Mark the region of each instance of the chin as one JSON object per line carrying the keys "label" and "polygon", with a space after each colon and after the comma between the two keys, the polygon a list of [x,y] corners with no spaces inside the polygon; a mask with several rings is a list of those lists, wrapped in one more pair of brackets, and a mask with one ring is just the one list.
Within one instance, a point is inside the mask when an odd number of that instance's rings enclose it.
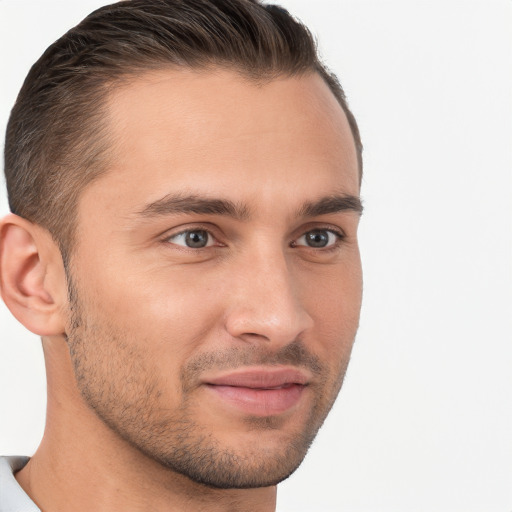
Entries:
{"label": "chin", "polygon": [[187,466],[177,465],[175,460],[166,466],[170,469],[179,473],[198,484],[217,489],[240,489],[259,488],[275,486],[287,478],[298,468],[305,456],[301,456],[292,461],[288,458],[284,459],[280,458],[268,460],[260,455],[258,461],[250,460],[228,453],[217,454],[215,460],[203,460],[203,465]]}
{"label": "chin", "polygon": [[[222,437],[213,438],[211,434],[201,436],[195,435],[186,442],[182,442],[179,446],[175,444],[172,450],[164,455],[154,457],[155,453],[149,454],[167,469],[184,476],[196,483],[218,489],[244,489],[274,486],[286,479],[299,467],[316,435],[318,428],[304,432],[293,434],[279,430],[271,418],[258,418],[257,425],[253,425],[253,430],[246,433],[245,438],[237,446]],[[262,423],[266,421],[267,430],[262,429]]]}

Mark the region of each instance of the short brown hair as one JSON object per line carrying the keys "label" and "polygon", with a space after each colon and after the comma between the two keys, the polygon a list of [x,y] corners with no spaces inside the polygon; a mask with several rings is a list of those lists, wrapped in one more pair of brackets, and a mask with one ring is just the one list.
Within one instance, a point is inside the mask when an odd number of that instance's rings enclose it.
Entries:
{"label": "short brown hair", "polygon": [[344,93],[337,79],[320,61],[314,39],[308,29],[281,7],[261,4],[258,0],[128,0],[98,9],[50,46],[33,66],[25,80],[12,111],[7,128],[5,147],[5,173],[11,211],[48,229],[59,245],[64,256],[72,248],[77,200],[84,187],[105,171],[108,141],[104,111],[108,89],[126,78],[147,70],[174,67],[206,68],[217,65],[230,67],[254,80],[269,79],[282,75],[292,76],[309,72],[318,72],[326,82],[347,115],[356,146],[360,175],[362,171],[362,146],[356,122],[347,105]]}

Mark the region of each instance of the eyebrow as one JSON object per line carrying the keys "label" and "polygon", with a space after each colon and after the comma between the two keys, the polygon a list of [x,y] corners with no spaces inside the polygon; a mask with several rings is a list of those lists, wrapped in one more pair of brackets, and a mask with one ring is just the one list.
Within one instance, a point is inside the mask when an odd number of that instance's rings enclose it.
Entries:
{"label": "eyebrow", "polygon": [[[243,204],[224,199],[203,197],[198,195],[169,194],[147,205],[136,214],[146,218],[177,214],[204,214],[226,216],[234,218],[241,221],[248,220],[250,216],[249,208]],[[363,206],[359,197],[345,194],[322,197],[318,200],[304,202],[298,211],[297,217],[312,217],[337,213],[344,211],[351,211],[361,215],[363,211]]]}
{"label": "eyebrow", "polygon": [[246,220],[249,216],[249,211],[245,206],[226,199],[222,199],[203,197],[193,194],[189,195],[175,194],[168,194],[162,198],[148,204],[140,211],[136,213],[143,217],[151,217],[184,213],[220,215],[232,217],[238,220]]}
{"label": "eyebrow", "polygon": [[361,199],[358,196],[343,194],[341,195],[335,195],[324,197],[318,200],[304,203],[299,210],[299,216],[306,217],[314,217],[329,214],[338,213],[344,211],[351,211],[356,213],[361,216],[363,212],[363,207]]}

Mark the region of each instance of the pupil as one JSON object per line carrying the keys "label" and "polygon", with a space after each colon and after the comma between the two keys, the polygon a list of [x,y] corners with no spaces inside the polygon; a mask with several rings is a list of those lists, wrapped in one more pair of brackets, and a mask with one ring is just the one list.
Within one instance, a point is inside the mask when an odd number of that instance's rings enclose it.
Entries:
{"label": "pupil", "polygon": [[307,234],[307,242],[309,246],[318,248],[321,247],[325,247],[328,243],[329,239],[327,234],[323,231],[312,231]]}
{"label": "pupil", "polygon": [[203,230],[197,230],[199,231],[194,231],[187,233],[186,238],[186,246],[193,248],[201,248],[206,246],[208,241],[208,233]]}

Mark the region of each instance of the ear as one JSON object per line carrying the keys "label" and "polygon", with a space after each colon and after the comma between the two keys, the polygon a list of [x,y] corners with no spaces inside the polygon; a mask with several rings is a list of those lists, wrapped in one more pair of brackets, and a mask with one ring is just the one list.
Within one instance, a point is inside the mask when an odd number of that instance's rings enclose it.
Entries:
{"label": "ear", "polygon": [[11,214],[0,220],[0,289],[2,297],[10,311],[27,329],[41,336],[59,335],[65,333],[65,322],[64,311],[66,311],[67,293],[65,273],[60,251],[48,231],[14,214]]}

